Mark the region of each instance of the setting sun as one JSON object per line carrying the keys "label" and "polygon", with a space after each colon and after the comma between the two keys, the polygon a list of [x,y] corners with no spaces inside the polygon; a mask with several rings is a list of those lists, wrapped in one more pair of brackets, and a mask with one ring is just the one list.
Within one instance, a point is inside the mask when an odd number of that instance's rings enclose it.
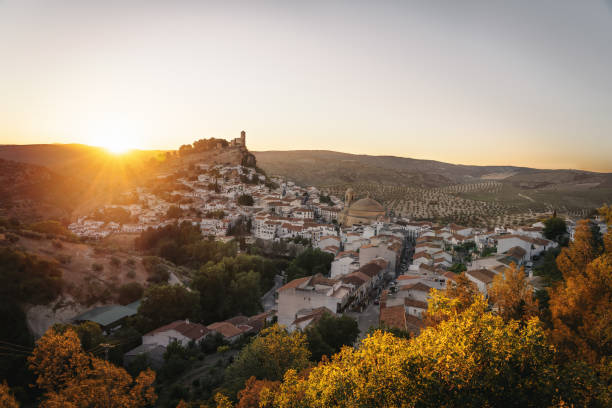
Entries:
{"label": "setting sun", "polygon": [[134,148],[122,140],[114,139],[115,140],[110,140],[99,146],[104,148],[111,153],[116,154],[123,154]]}
{"label": "setting sun", "polygon": [[85,130],[89,135],[89,144],[101,147],[105,149],[110,153],[115,154],[123,154],[129,151],[140,147],[139,141],[141,140],[140,135],[144,132],[136,126],[134,122],[125,119],[121,117],[106,117],[102,119],[92,120],[84,126]]}

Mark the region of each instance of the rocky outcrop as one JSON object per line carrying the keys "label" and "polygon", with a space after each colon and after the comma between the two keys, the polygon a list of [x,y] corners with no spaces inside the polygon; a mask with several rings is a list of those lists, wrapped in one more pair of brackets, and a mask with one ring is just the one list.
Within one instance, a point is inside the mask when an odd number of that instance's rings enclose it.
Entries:
{"label": "rocky outcrop", "polygon": [[247,147],[239,146],[229,146],[210,150],[205,152],[199,152],[183,156],[182,159],[185,162],[203,162],[211,164],[237,165],[241,165],[249,167],[256,167],[256,159],[254,155],[248,151]]}

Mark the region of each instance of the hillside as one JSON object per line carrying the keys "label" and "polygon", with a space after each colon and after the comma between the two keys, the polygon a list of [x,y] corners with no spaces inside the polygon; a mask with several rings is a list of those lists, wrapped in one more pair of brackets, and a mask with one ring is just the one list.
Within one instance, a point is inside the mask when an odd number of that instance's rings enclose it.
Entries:
{"label": "hillside", "polygon": [[583,213],[612,200],[612,174],[573,170],[544,170],[512,166],[482,166],[458,165],[434,161],[388,156],[369,156],[317,150],[313,151],[276,151],[254,152],[259,166],[269,174],[283,176],[302,184],[313,185],[340,196],[349,185],[360,194],[370,193],[396,213],[416,219],[454,219],[468,223],[484,224],[516,222],[521,219],[508,214],[531,214],[555,209],[572,214]]}
{"label": "hillside", "polygon": [[[72,217],[76,215],[86,213],[102,204],[110,202],[113,198],[150,177],[151,160],[158,163],[157,157],[162,159],[166,156],[160,151],[136,151],[120,156],[110,154],[101,148],[75,144],[54,144],[50,145],[0,145],[0,162],[4,168],[2,173],[4,193],[0,208],[12,207],[12,212],[21,207],[17,215],[32,217],[43,214],[47,217]],[[12,179],[16,181],[18,189],[11,184]],[[10,205],[11,201],[19,206]]]}
{"label": "hillside", "polygon": [[46,167],[0,159],[0,215],[9,216],[14,216],[21,219],[28,219],[49,218],[62,219],[69,216],[78,201],[82,191],[86,189],[86,184],[80,180],[69,176],[64,176],[50,170]]}

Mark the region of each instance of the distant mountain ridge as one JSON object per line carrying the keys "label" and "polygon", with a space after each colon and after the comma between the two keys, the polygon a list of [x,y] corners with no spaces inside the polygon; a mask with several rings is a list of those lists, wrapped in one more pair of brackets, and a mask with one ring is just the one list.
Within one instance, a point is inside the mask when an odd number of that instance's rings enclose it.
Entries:
{"label": "distant mountain ridge", "polygon": [[578,170],[545,170],[515,166],[484,166],[451,164],[437,161],[388,156],[359,155],[321,150],[298,150],[294,151],[272,151],[254,152],[259,165],[269,173],[282,175],[304,184],[320,185],[349,183],[374,183],[397,184],[425,188],[480,181],[485,179],[504,180],[510,182],[536,185],[579,182],[583,183],[588,182],[612,186],[612,173],[600,173]]}

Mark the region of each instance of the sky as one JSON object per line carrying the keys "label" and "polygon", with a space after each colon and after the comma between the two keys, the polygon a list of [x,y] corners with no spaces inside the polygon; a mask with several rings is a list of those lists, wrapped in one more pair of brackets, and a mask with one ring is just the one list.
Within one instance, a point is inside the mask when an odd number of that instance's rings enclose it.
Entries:
{"label": "sky", "polygon": [[185,1],[0,0],[0,144],[75,143],[148,149],[171,149],[204,137],[235,138],[245,129],[250,151],[313,149],[377,155],[391,155],[467,164],[508,165],[612,171],[612,0],[352,1]]}

